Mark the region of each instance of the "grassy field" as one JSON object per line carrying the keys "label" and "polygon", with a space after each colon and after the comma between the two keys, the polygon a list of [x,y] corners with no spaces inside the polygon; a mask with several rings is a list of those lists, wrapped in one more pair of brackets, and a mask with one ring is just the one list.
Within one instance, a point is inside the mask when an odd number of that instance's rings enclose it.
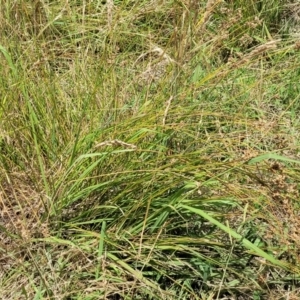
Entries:
{"label": "grassy field", "polygon": [[0,0],[0,93],[1,97],[0,116],[0,299],[83,299],[164,299],[168,300],[219,299],[291,299],[300,299],[300,196],[300,100],[300,30],[297,25],[300,7],[297,2],[274,0],[207,0],[162,0],[50,1]]}

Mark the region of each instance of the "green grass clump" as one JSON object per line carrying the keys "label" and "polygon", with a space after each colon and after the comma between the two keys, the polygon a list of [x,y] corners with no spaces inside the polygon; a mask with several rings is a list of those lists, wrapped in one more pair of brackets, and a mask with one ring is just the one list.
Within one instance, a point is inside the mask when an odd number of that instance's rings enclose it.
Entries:
{"label": "green grass clump", "polygon": [[299,109],[299,43],[295,37],[297,4],[286,1],[107,1],[101,1],[2,1],[0,8],[1,19],[0,70],[0,148],[1,211],[0,232],[0,299],[296,299],[299,294],[299,165],[300,137]]}

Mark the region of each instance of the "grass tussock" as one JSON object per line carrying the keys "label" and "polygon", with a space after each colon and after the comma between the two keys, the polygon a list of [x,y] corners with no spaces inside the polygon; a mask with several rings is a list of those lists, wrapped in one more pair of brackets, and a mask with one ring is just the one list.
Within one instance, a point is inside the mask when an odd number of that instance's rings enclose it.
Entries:
{"label": "grass tussock", "polygon": [[2,1],[0,6],[1,32],[0,92],[1,96],[0,117],[0,213],[0,299],[298,299],[300,294],[299,225],[300,131],[299,114],[300,47],[297,38],[298,4],[287,1],[110,1]]}

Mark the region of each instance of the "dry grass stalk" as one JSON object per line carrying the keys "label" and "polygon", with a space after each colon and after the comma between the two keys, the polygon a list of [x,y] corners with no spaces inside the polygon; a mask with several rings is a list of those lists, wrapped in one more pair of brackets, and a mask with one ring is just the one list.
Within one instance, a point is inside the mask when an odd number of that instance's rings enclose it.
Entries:
{"label": "dry grass stalk", "polygon": [[146,52],[141,54],[136,60],[134,64],[134,65],[142,59],[146,57],[147,56],[152,53],[156,54],[164,60],[169,63],[171,63],[175,62],[163,49],[157,46],[152,46],[154,47],[150,50]]}
{"label": "dry grass stalk", "polygon": [[159,80],[164,75],[166,71],[166,67],[172,63],[175,63],[175,60],[170,57],[163,49],[157,46],[153,46],[153,48],[145,53],[142,53],[136,60],[134,64],[135,65],[141,60],[148,56],[152,54],[158,56],[158,63],[156,59],[155,63],[149,62],[146,70],[139,75],[139,76],[142,80],[143,81],[148,82],[148,83],[154,80]]}
{"label": "dry grass stalk", "polygon": [[221,1],[222,0],[208,0],[206,4],[205,11],[202,17],[196,26],[197,30],[202,29],[202,30],[206,28],[205,27],[213,12],[215,8]]}
{"label": "dry grass stalk", "polygon": [[111,30],[112,26],[113,15],[113,11],[114,5],[113,0],[107,0],[107,20],[109,31]]}
{"label": "dry grass stalk", "polygon": [[254,60],[253,59],[258,57],[264,54],[268,51],[277,49],[277,45],[280,40],[272,40],[253,49],[250,53],[245,55],[241,55],[240,59],[238,61],[231,59],[229,59],[225,69],[222,72],[218,73],[218,76],[224,76],[228,74],[231,70],[239,68],[249,63]]}
{"label": "dry grass stalk", "polygon": [[247,60],[253,59],[252,58],[260,55],[270,50],[273,50],[277,48],[277,44],[282,40],[273,40],[257,47],[253,50],[247,55],[246,55],[244,59]]}
{"label": "dry grass stalk", "polygon": [[173,99],[173,97],[172,95],[166,103],[166,107],[163,118],[163,126],[165,126],[165,124],[167,116],[169,109],[170,106]]}
{"label": "dry grass stalk", "polygon": [[126,148],[136,149],[137,147],[136,145],[128,143],[115,139],[116,140],[113,140],[102,142],[98,144],[95,146],[96,148],[106,146],[124,146]]}

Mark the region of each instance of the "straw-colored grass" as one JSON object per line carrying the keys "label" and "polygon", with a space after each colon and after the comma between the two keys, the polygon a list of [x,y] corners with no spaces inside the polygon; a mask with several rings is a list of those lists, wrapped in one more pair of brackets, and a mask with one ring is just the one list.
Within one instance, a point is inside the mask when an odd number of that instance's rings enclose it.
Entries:
{"label": "straw-colored grass", "polygon": [[298,299],[300,267],[299,252],[299,138],[300,134],[299,111],[299,44],[296,33],[298,5],[287,1],[160,1],[4,1],[0,2],[0,73],[0,148],[0,299],[276,299]]}

